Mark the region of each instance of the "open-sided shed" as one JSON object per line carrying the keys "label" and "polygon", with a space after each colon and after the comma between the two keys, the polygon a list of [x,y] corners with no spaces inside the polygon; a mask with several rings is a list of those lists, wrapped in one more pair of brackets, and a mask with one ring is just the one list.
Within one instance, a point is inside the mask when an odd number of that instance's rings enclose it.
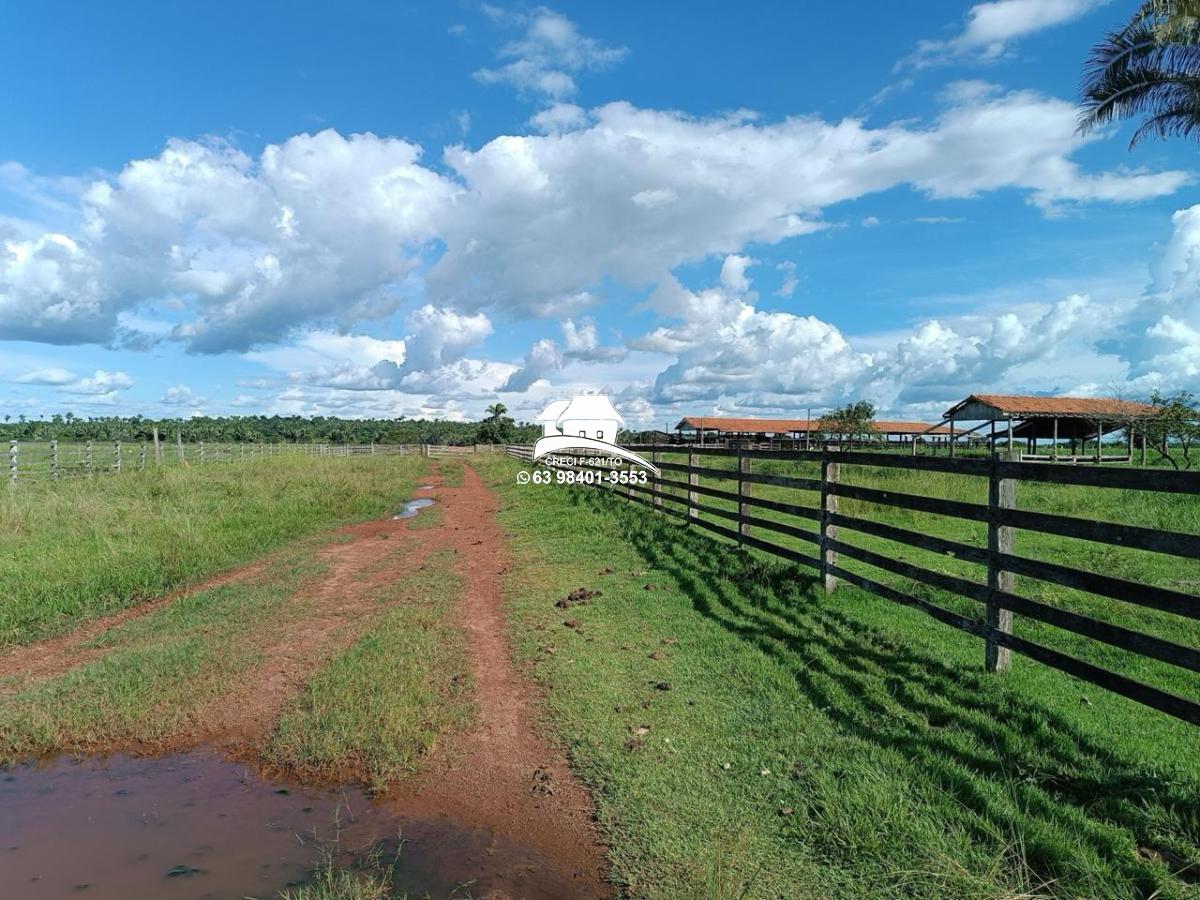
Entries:
{"label": "open-sided shed", "polygon": [[[972,394],[945,412],[943,423],[955,431],[950,450],[959,438],[986,429],[993,449],[1003,441],[1012,452],[1018,439],[1025,441],[1026,450],[1022,458],[1073,461],[1083,458],[1077,452],[1077,447],[1085,452],[1087,440],[1095,441],[1094,453],[1089,458],[1095,460],[1128,461],[1133,451],[1133,437],[1136,423],[1157,414],[1156,408],[1148,404],[1109,398],[1050,397],[1016,395]],[[1127,444],[1127,456],[1102,456],[1104,436],[1124,430]],[[1038,442],[1044,440],[1051,441],[1050,454],[1038,454]],[[968,429],[957,428],[958,422],[979,423]],[[1069,452],[1060,453],[1064,441]]]}
{"label": "open-sided shed", "polygon": [[[760,442],[783,441],[799,442],[809,446],[822,441],[826,436],[819,419],[772,419],[725,417],[685,416],[675,427],[681,438],[703,444],[718,441]],[[875,432],[889,442],[909,443],[919,440],[924,442],[948,440],[950,428],[919,422],[888,420],[878,420],[873,423]]]}

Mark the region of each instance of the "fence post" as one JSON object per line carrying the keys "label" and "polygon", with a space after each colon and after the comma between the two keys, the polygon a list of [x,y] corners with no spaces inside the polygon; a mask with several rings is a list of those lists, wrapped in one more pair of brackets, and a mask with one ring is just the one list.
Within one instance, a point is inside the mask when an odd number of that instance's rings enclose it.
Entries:
{"label": "fence post", "polygon": [[146,441],[141,441],[139,449],[139,470],[144,471],[146,463]]}
{"label": "fence post", "polygon": [[158,428],[154,426],[153,431],[154,461],[156,466],[160,465],[162,460],[160,437]]}
{"label": "fence post", "polygon": [[830,594],[837,588],[838,580],[829,570],[839,562],[837,552],[828,548],[828,543],[837,539],[838,527],[830,521],[832,515],[838,513],[838,495],[829,488],[838,483],[840,475],[840,466],[826,446],[821,453],[821,529],[819,537],[820,561],[820,570],[826,594]]}
{"label": "fence post", "polygon": [[[651,485],[653,493],[652,498],[652,506],[662,508],[662,498],[658,495],[661,490],[658,475],[651,475]],[[652,446],[651,455],[651,461],[657,468],[661,455],[657,444]]]}
{"label": "fence post", "polygon": [[751,484],[744,476],[750,474],[751,458],[745,455],[740,445],[737,452],[738,468],[738,522],[739,546],[744,544],[743,538],[750,534],[750,526],[745,522],[745,518],[751,514],[750,506],[744,499],[750,496]]}
{"label": "fence post", "polygon": [[181,430],[177,428],[176,435],[176,439],[178,458],[181,464],[185,462],[185,452],[182,440]]}
{"label": "fence post", "polygon": [[85,467],[88,477],[93,476],[93,444],[92,440],[87,440],[85,447]]}
{"label": "fence post", "polygon": [[50,468],[52,480],[58,481],[59,477],[58,442],[56,439],[50,441]]}
{"label": "fence post", "polygon": [[18,467],[18,459],[19,445],[17,439],[11,439],[9,450],[9,480],[11,486],[15,486],[17,481]]}
{"label": "fence post", "polygon": [[[1013,550],[1013,528],[999,524],[998,510],[1016,508],[1015,479],[999,477],[997,470],[999,455],[994,453],[991,458],[992,466],[989,476],[988,519],[988,579],[989,601],[986,607],[986,624],[992,629],[1007,634],[1012,634],[1012,611],[1001,607],[994,595],[998,592],[1011,592],[1013,587],[1013,574],[1001,568],[999,554],[1011,554]],[[1011,663],[1011,650],[989,639],[985,642],[985,667],[988,672],[997,672],[1007,670]]]}
{"label": "fence post", "polygon": [[698,500],[698,492],[691,489],[699,485],[699,474],[693,470],[696,468],[695,459],[695,453],[689,448],[688,457],[688,481],[689,489],[687,493],[687,517],[689,525],[692,520],[699,520],[699,511],[696,507]]}
{"label": "fence post", "polygon": [[118,439],[113,442],[114,462],[114,470],[116,474],[120,474],[122,469],[121,443]]}

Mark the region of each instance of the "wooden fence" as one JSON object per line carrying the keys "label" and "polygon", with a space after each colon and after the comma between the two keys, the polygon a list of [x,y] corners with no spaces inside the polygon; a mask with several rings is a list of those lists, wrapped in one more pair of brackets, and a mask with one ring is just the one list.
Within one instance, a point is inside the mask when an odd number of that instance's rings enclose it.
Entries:
{"label": "wooden fence", "polygon": [[[1016,488],[1019,481],[1200,496],[1200,473],[1118,468],[1086,468],[1005,460],[921,457],[875,452],[680,447],[676,445],[633,445],[629,448],[654,461],[663,474],[645,484],[614,483],[607,476],[590,483],[609,487],[628,498],[749,547],[816,569],[828,593],[835,589],[839,579],[892,601],[920,609],[941,622],[983,639],[988,671],[1007,669],[1013,651],[1193,724],[1200,725],[1200,703],[1012,633],[1014,613],[1193,673],[1200,672],[1200,649],[1014,593],[1015,574],[1195,620],[1200,618],[1200,596],[1014,554],[1014,533],[1023,530],[1157,553],[1180,559],[1200,560],[1200,535],[1067,516],[1017,507]],[[987,503],[971,503],[844,483],[841,472],[848,465],[974,476],[987,479]],[[842,512],[838,506],[841,498],[985,524],[986,548]],[[986,579],[973,580],[937,571],[844,541],[845,532],[868,535],[975,564],[986,569]],[[965,615],[845,567],[844,558],[981,604],[980,615]],[[755,460],[817,463],[818,478],[808,478],[752,471]],[[756,484],[818,494],[818,505],[754,496]],[[582,457],[569,470],[611,473],[607,463]],[[812,547],[811,554],[778,544],[768,536],[788,536]],[[509,447],[510,455],[529,461],[529,448]],[[686,456],[686,462],[665,461],[665,455]],[[721,458],[732,467],[722,468],[709,461]],[[729,503],[728,509],[713,505],[708,499]],[[784,520],[764,518],[766,510]]]}
{"label": "wooden fence", "polygon": [[402,455],[416,455],[430,457],[454,457],[501,451],[498,445],[370,444],[186,442],[175,440],[127,440],[70,442],[48,441],[39,442],[10,440],[8,444],[7,479],[10,487],[24,481],[94,476],[143,470],[166,465],[200,465],[282,457],[336,457]]}

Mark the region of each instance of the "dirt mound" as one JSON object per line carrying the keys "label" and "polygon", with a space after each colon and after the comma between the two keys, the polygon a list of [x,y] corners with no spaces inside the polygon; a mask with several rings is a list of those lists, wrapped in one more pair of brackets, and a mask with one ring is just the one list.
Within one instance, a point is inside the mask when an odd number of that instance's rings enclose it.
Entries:
{"label": "dirt mound", "polygon": [[587,603],[591,600],[602,596],[602,592],[598,590],[592,590],[585,587],[579,587],[557,601],[556,600],[555,606],[562,609],[566,609],[576,605],[583,605]]}

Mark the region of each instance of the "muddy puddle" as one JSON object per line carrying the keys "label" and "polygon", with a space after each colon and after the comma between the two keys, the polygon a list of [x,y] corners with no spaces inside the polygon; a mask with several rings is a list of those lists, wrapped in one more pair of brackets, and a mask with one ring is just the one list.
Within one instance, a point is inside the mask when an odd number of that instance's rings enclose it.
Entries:
{"label": "muddy puddle", "polygon": [[392,519],[405,519],[414,517],[420,510],[433,505],[434,500],[430,498],[417,498],[406,502],[402,510],[394,515]]}
{"label": "muddy puddle", "polygon": [[316,790],[291,782],[266,780],[244,766],[204,752],[155,759],[111,758],[102,762],[61,760],[0,770],[0,896],[35,900],[72,897],[137,900],[152,898],[270,898],[305,881],[313,867],[332,854],[341,865],[351,865],[375,851],[386,862],[396,861],[392,878],[398,893],[414,898],[560,898],[575,895],[570,874],[556,872],[552,863],[483,829],[464,827],[447,818],[411,818],[386,802],[374,803],[360,790]]}

